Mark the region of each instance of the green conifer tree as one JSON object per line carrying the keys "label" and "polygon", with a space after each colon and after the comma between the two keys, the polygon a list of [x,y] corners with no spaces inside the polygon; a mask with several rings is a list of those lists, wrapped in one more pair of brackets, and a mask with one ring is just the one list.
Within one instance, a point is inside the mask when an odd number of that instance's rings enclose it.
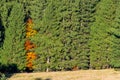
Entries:
{"label": "green conifer tree", "polygon": [[[18,68],[18,69],[23,70],[23,69],[25,66],[25,56],[24,45],[24,41],[25,33],[24,35],[25,30],[24,23],[24,15],[23,6],[24,5],[13,2],[6,2],[8,3],[4,4],[6,6],[3,6],[3,9],[1,14],[2,18],[0,19],[2,19],[2,23],[5,29],[5,34],[4,32],[5,37],[3,46],[1,51],[0,52],[1,53],[0,56],[2,56],[0,62],[4,64],[16,64]],[[10,7],[5,7],[8,6]]]}
{"label": "green conifer tree", "polygon": [[80,10],[79,15],[80,26],[79,37],[80,35],[79,40],[79,45],[80,43],[79,52],[80,54],[79,55],[80,59],[79,57],[80,65],[79,63],[80,68],[84,69],[88,69],[89,68],[90,58],[89,59],[90,53],[89,43],[90,37],[90,27],[94,20],[94,15],[96,3],[96,0],[80,0],[79,9]]}
{"label": "green conifer tree", "polygon": [[113,1],[114,0],[102,0],[102,2],[101,0],[99,4],[98,4],[96,13],[95,18],[96,18],[94,23],[93,24],[91,28],[91,33],[90,48],[90,67],[94,69],[95,67],[95,69],[108,68],[110,67],[110,61],[112,60],[110,60],[112,52],[112,38],[110,34],[108,33],[110,28],[112,27],[112,24],[114,20],[115,14],[114,16],[115,9],[115,5]]}
{"label": "green conifer tree", "polygon": [[111,57],[112,55],[111,59],[111,63],[112,67],[116,68],[120,68],[120,44],[119,46],[120,42],[120,10],[119,12],[120,6],[120,1],[117,1],[115,2],[116,6],[115,19],[114,21],[113,28],[112,27],[110,31],[112,32],[110,34],[112,35],[113,41],[112,39],[113,43],[113,48],[112,46],[113,51]]}

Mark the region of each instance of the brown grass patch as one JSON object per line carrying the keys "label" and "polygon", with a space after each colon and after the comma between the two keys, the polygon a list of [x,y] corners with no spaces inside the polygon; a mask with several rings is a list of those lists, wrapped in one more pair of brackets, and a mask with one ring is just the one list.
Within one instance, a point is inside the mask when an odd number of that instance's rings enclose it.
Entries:
{"label": "brown grass patch", "polygon": [[45,72],[31,73],[21,73],[15,74],[10,78],[7,80],[120,80],[120,73],[119,71],[115,71],[112,69],[108,69],[106,70],[86,70],[72,71],[58,72]]}

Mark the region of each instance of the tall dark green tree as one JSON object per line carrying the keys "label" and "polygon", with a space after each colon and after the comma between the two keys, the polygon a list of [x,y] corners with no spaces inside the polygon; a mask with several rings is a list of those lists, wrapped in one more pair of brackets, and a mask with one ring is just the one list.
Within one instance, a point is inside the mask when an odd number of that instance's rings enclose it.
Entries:
{"label": "tall dark green tree", "polygon": [[24,39],[25,35],[24,32],[25,34],[24,19],[25,18],[24,15],[23,6],[24,5],[13,2],[7,2],[2,8],[1,17],[2,23],[5,29],[5,34],[4,32],[5,37],[2,49],[0,52],[1,53],[0,56],[1,56],[0,61],[2,64],[16,64],[19,69],[22,70],[23,70],[25,66],[24,62],[25,64],[25,58],[24,43]]}
{"label": "tall dark green tree", "polygon": [[[77,44],[73,41],[76,39],[74,39],[77,34],[77,27],[79,30],[79,23],[77,15],[76,17],[78,10],[77,12],[78,8],[78,5],[75,5],[76,1],[74,0],[69,1],[71,0],[61,0],[60,4],[61,2],[61,4],[59,8],[58,7],[59,14],[58,19],[59,17],[59,24],[60,22],[59,27],[60,35],[60,39],[63,45],[61,53],[62,57],[61,55],[61,69],[64,70],[68,70],[73,69],[71,68],[77,65],[75,64],[77,64],[75,59],[73,59],[77,53],[76,54],[77,49],[75,48],[74,44]],[[75,8],[76,6],[76,10]]]}
{"label": "tall dark green tree", "polygon": [[116,68],[120,68],[120,44],[119,46],[120,42],[120,10],[119,12],[120,6],[120,1],[118,1],[116,0],[115,5],[116,3],[116,7],[115,18],[113,26],[113,28],[111,28],[110,32],[111,30],[111,34],[113,38],[113,47],[112,48],[113,50],[111,59],[113,59],[111,61],[112,67]]}
{"label": "tall dark green tree", "polygon": [[79,7],[80,13],[79,11],[80,15],[79,13],[80,20],[79,18],[80,22],[80,28],[79,35],[80,37],[78,41],[79,41],[79,46],[80,44],[79,50],[80,54],[79,55],[80,59],[79,57],[80,64],[79,64],[82,69],[88,69],[89,67],[90,59],[89,55],[90,57],[90,49],[89,45],[90,37],[90,27],[94,20],[94,15],[95,9],[97,2],[97,0],[80,0]]}
{"label": "tall dark green tree", "polygon": [[98,4],[95,18],[95,22],[93,24],[91,28],[91,33],[90,48],[90,67],[94,69],[95,67],[95,69],[108,68],[110,67],[110,61],[112,60],[110,60],[112,52],[112,38],[110,34],[108,33],[110,29],[112,26],[114,20],[115,14],[114,16],[115,9],[115,5],[113,1],[114,0],[103,0]]}

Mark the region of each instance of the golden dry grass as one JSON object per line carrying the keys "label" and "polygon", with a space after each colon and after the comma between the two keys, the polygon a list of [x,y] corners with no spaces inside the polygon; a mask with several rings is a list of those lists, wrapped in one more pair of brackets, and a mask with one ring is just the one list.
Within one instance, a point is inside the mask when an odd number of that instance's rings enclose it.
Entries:
{"label": "golden dry grass", "polygon": [[106,69],[108,70],[85,70],[73,71],[59,72],[46,72],[32,73],[21,73],[15,74],[10,78],[7,80],[120,80],[120,73],[119,71],[115,71],[111,69]]}

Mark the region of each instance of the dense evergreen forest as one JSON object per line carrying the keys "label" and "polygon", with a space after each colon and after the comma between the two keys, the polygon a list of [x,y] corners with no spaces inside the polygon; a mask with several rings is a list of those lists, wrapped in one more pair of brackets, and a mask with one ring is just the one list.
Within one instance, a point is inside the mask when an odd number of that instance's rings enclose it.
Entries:
{"label": "dense evergreen forest", "polygon": [[12,71],[13,67],[15,71],[56,71],[84,69],[99,69],[116,68],[120,68],[120,0],[0,0],[0,71]]}

